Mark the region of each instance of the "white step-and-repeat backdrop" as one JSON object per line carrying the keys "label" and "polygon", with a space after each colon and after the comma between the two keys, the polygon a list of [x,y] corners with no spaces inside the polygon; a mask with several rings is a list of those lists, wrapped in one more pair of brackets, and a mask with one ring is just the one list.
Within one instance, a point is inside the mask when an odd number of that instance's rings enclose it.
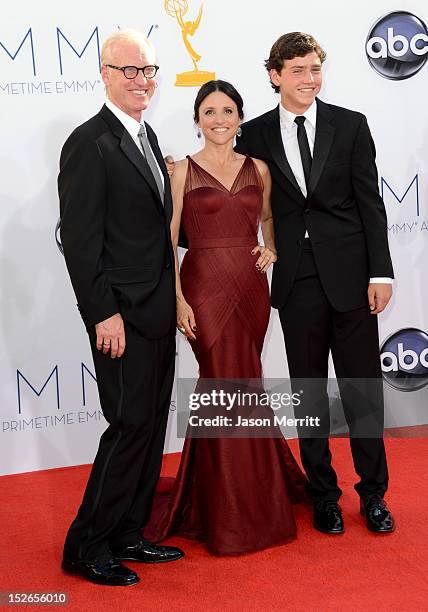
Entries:
{"label": "white step-and-repeat backdrop", "polygon": [[[197,87],[178,84],[192,78],[193,65],[181,32],[188,29],[187,39],[201,58],[198,69],[215,73],[216,77],[231,81],[242,93],[248,119],[278,104],[262,64],[276,38],[287,31],[303,30],[314,34],[328,53],[321,99],[366,113],[377,147],[381,190],[387,207],[389,236],[396,276],[394,297],[388,311],[380,316],[383,367],[386,379],[387,426],[426,423],[428,368],[428,262],[428,167],[427,156],[428,130],[427,98],[428,90],[428,8],[425,1],[363,0],[356,5],[333,0],[327,3],[311,0],[297,3],[206,0],[199,20],[201,0],[130,0],[120,4],[78,0],[58,4],[23,1],[3,7],[0,29],[0,168],[1,382],[0,443],[0,475],[91,462],[101,433],[106,425],[100,410],[88,343],[55,234],[58,212],[56,181],[60,147],[73,128],[97,112],[103,103],[104,91],[99,72],[99,52],[103,39],[118,27],[136,27],[146,32],[156,45],[160,68],[157,91],[146,118],[156,130],[164,152],[178,159],[197,150],[199,145],[191,115]],[[263,356],[266,377],[287,377],[286,359],[277,313],[273,312]],[[179,376],[195,376],[197,367],[189,348],[181,337],[178,343],[177,369]],[[183,441],[176,438],[173,401],[165,451],[179,451]]]}

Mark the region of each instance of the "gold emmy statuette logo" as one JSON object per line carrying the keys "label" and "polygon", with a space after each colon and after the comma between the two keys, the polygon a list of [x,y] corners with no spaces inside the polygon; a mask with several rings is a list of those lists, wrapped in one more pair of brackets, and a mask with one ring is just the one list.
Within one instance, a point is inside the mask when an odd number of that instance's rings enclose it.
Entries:
{"label": "gold emmy statuette logo", "polygon": [[215,79],[215,72],[203,71],[198,69],[198,63],[202,57],[193,48],[189,41],[189,36],[193,36],[200,24],[203,5],[201,4],[196,21],[185,21],[184,18],[188,10],[188,0],[164,0],[164,8],[168,15],[176,19],[180,27],[184,44],[190,56],[194,66],[194,70],[181,73],[176,75],[175,86],[200,86],[206,82]]}

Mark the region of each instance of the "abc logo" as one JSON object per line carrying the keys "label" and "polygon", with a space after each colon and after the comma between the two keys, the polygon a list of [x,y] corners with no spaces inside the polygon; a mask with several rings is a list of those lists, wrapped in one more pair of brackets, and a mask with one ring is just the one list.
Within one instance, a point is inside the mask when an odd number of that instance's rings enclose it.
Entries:
{"label": "abc logo", "polygon": [[381,365],[384,379],[393,387],[402,391],[412,391],[420,389],[428,383],[428,334],[420,330],[413,328],[409,328],[398,331],[391,336],[383,343],[381,349]]}
{"label": "abc logo", "polygon": [[376,72],[387,79],[396,80],[403,80],[413,76],[423,67],[427,60],[428,54],[428,31],[424,22],[416,16],[410,13],[402,11],[397,11],[379,19],[370,31],[366,44],[366,52],[369,63]]}

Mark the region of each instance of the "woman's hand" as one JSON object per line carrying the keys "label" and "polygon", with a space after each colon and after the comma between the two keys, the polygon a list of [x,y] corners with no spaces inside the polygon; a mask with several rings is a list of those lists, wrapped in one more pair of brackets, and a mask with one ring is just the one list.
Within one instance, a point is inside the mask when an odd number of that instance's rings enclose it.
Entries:
{"label": "woman's hand", "polygon": [[257,245],[251,252],[253,256],[259,252],[260,255],[256,263],[256,267],[261,273],[265,273],[271,265],[277,261],[277,254],[275,250],[264,247],[266,246]]}
{"label": "woman's hand", "polygon": [[186,336],[190,340],[195,340],[196,338],[194,331],[196,331],[196,324],[194,314],[192,309],[188,303],[182,298],[177,298],[177,326],[178,330]]}

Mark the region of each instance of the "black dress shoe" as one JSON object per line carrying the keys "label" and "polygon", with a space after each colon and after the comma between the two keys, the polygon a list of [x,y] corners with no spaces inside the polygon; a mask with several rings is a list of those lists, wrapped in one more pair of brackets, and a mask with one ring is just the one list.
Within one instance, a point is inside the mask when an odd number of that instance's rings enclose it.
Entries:
{"label": "black dress shoe", "polygon": [[314,505],[314,517],[313,524],[316,529],[323,533],[332,534],[340,534],[344,533],[344,526],[341,509],[338,503],[333,501],[321,501]]}
{"label": "black dress shoe", "polygon": [[395,521],[384,500],[380,495],[374,495],[360,501],[360,514],[366,518],[366,525],[370,531],[378,533],[392,533],[395,529]]}
{"label": "black dress shoe", "polygon": [[114,559],[100,562],[96,560],[89,561],[81,560],[74,560],[63,557],[62,565],[62,569],[68,573],[79,574],[89,581],[102,585],[115,586],[128,586],[138,583],[140,579],[137,574]]}
{"label": "black dress shoe", "polygon": [[146,540],[141,540],[135,545],[126,547],[119,551],[114,551],[113,553],[116,559],[120,561],[124,560],[129,561],[134,561],[146,563],[158,563],[178,560],[184,556],[184,552],[179,548],[171,546],[157,546]]}

